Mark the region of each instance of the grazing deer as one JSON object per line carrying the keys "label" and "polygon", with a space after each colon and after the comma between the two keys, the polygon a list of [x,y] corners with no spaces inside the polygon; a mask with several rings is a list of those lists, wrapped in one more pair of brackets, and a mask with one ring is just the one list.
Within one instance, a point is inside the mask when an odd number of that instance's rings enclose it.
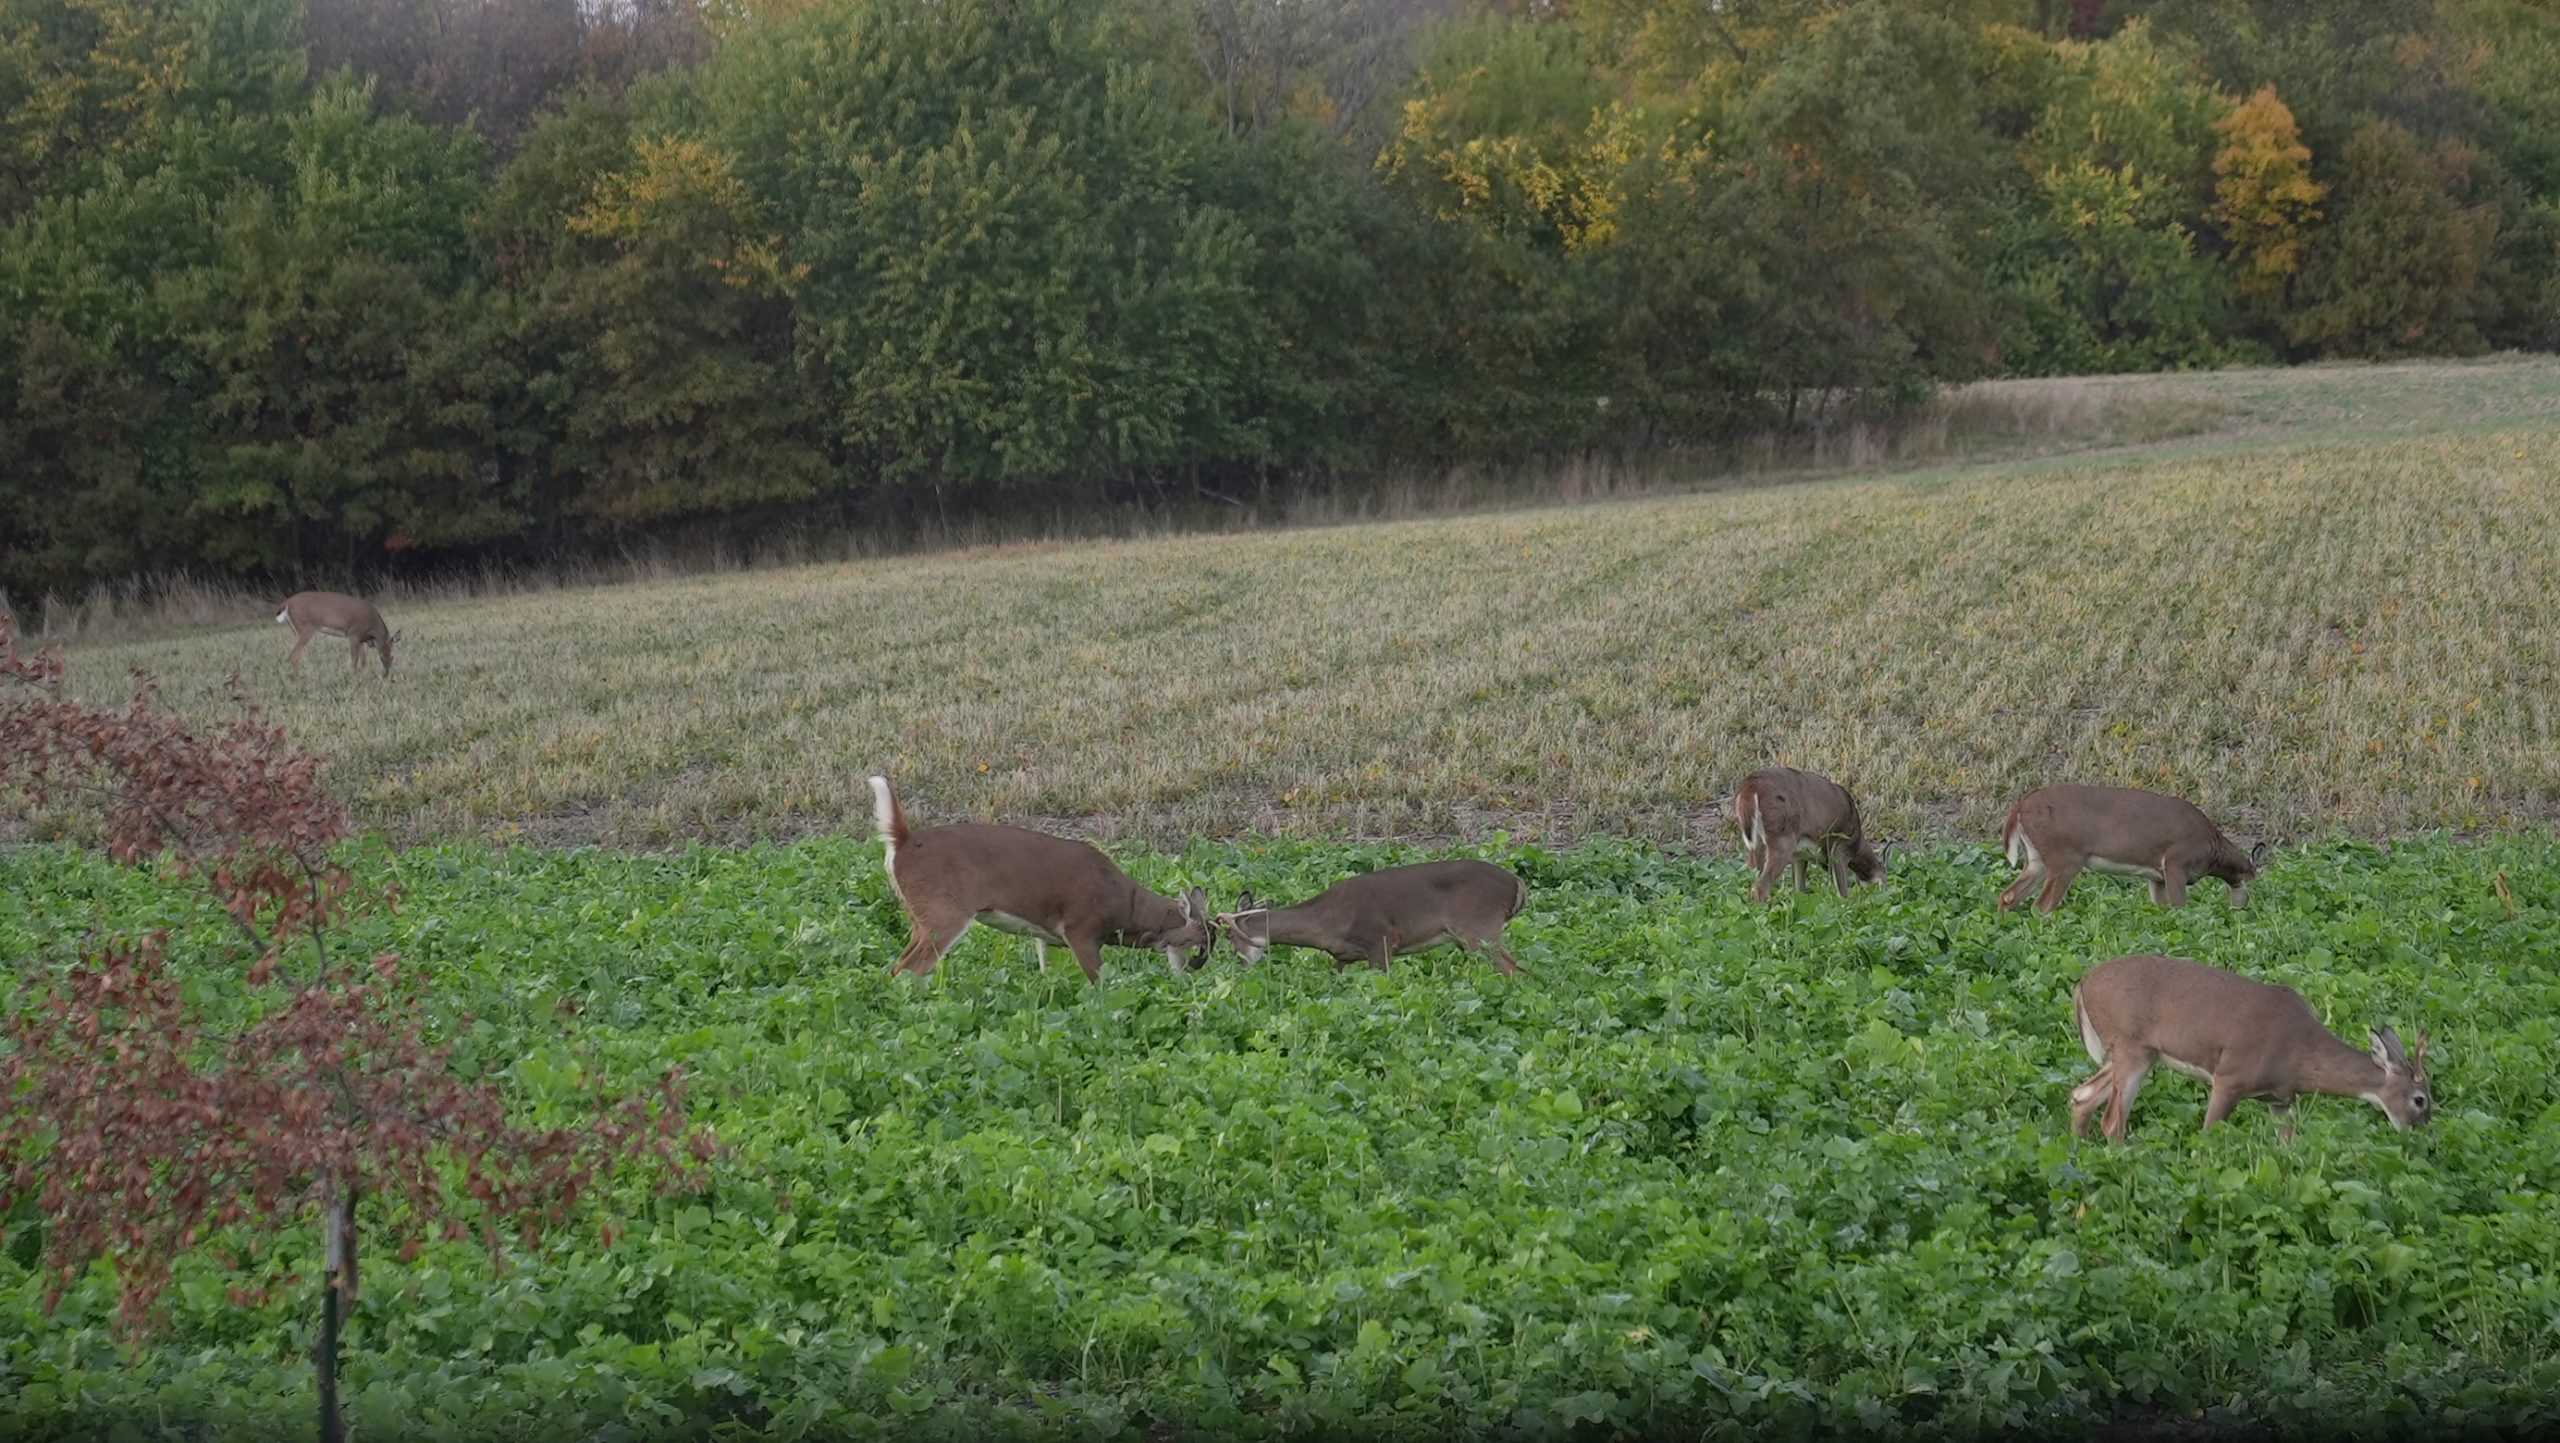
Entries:
{"label": "grazing deer", "polygon": [[1178,904],[1141,886],[1092,844],[1005,825],[960,822],[911,831],[887,777],[871,776],[877,832],[885,845],[885,871],[910,923],[911,939],[892,970],[929,975],[974,921],[1036,942],[1043,969],[1049,944],[1068,947],[1090,982],[1099,983],[1102,945],[1160,950],[1176,975],[1199,963],[1214,943],[1204,892],[1192,887]]}
{"label": "grazing deer", "polygon": [[1828,867],[1840,896],[1849,894],[1851,873],[1864,882],[1883,882],[1891,846],[1880,852],[1865,838],[1856,804],[1847,791],[1822,775],[1784,767],[1772,767],[1753,772],[1742,781],[1732,800],[1731,814],[1742,835],[1746,863],[1759,873],[1751,894],[1754,902],[1767,903],[1772,889],[1792,860],[1799,892],[1808,890],[1808,864],[1818,858]]}
{"label": "grazing deer", "polygon": [[2355,1097],[2377,1106],[2399,1130],[2425,1125],[2433,1115],[2424,1064],[2429,1038],[2421,1031],[2414,1052],[2405,1051],[2392,1027],[2371,1033],[2369,1054],[2329,1032],[2299,992],[2182,959],[2153,954],[2114,958],[2091,969],[2074,990],[2074,1014],[2085,1046],[2099,1070],[2072,1092],[2074,1136],[2084,1136],[2088,1117],[2102,1105],[2108,1107],[2101,1131],[2112,1142],[2124,1139],[2130,1107],[2155,1061],[2210,1083],[2211,1090],[2202,1125],[2209,1130],[2246,1098],[2264,1098],[2281,1120],[2280,1139],[2289,1142],[2294,1134],[2293,1102],[2303,1092]]}
{"label": "grazing deer", "polygon": [[1249,891],[1240,896],[1238,910],[1216,917],[1245,964],[1259,963],[1273,944],[1307,947],[1330,954],[1338,968],[1364,960],[1385,972],[1392,957],[1417,952],[1448,942],[1485,955],[1507,976],[1521,971],[1501,940],[1504,927],[1526,905],[1527,884],[1504,868],[1473,859],[1453,859],[1388,868],[1344,879],[1298,905],[1275,908],[1259,904]]}
{"label": "grazing deer", "polygon": [[2196,806],[2180,798],[2137,789],[2055,784],[2032,791],[2015,803],[2003,823],[2002,840],[2009,860],[2023,871],[1999,896],[2000,910],[2010,910],[2041,882],[2036,908],[2047,914],[2056,909],[2082,869],[2147,878],[2152,901],[2171,907],[2184,906],[2188,886],[2202,877],[2219,877],[2229,885],[2230,906],[2245,907],[2247,888],[2267,850],[2264,841],[2245,854]]}
{"label": "grazing deer", "polygon": [[345,637],[350,643],[351,666],[360,672],[363,649],[369,643],[375,645],[385,677],[391,673],[394,646],[398,639],[374,604],[342,593],[304,590],[287,598],[274,619],[280,624],[291,624],[298,638],[289,655],[289,663],[298,671],[304,651],[316,635],[325,632]]}

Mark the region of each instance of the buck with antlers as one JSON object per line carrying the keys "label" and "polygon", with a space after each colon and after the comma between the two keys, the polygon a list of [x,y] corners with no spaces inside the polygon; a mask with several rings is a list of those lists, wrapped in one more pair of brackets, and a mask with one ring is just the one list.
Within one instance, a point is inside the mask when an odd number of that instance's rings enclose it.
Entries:
{"label": "buck with antlers", "polygon": [[2429,1039],[2422,1031],[2414,1051],[2404,1051],[2395,1030],[2387,1026],[2370,1034],[2370,1051],[2361,1051],[2329,1031],[2295,990],[2165,955],[2137,955],[2112,959],[2091,969],[2074,990],[2074,1015],[2085,1046],[2099,1070],[2071,1092],[2073,1135],[2084,1136],[2090,1115],[2105,1106],[2102,1132],[2111,1141],[2124,1139],[2130,1109],[2155,1061],[2207,1082],[2211,1090],[2202,1125],[2209,1130],[2246,1098],[2263,1098],[2281,1120],[2280,1139],[2290,1141],[2295,1131],[2292,1107],[2298,1094],[2318,1093],[2359,1098],[2379,1108],[2397,1129],[2426,1125],[2433,1113],[2424,1063]]}
{"label": "buck with antlers", "polygon": [[1245,891],[1236,910],[1216,918],[1246,964],[1258,963],[1273,945],[1303,946],[1331,954],[1338,967],[1365,960],[1384,972],[1392,959],[1448,942],[1487,956],[1504,975],[1521,971],[1501,940],[1504,927],[1526,904],[1527,884],[1504,868],[1473,859],[1453,859],[1388,868],[1342,880],[1311,899],[1292,906],[1266,907]]}
{"label": "buck with antlers", "polygon": [[1999,909],[2008,911],[2041,884],[2035,907],[2048,914],[2060,904],[2077,875],[2084,869],[2145,878],[2154,903],[2183,907],[2189,885],[2204,877],[2219,877],[2229,885],[2231,906],[2245,906],[2247,888],[2267,850],[2264,842],[2244,853],[2199,808],[2181,798],[2138,789],[2057,784],[2032,791],[2012,806],[2003,824],[2002,839],[2007,856],[2022,872],[1999,896]]}
{"label": "buck with antlers", "polygon": [[316,635],[325,632],[345,637],[349,641],[352,668],[361,671],[363,649],[369,644],[376,647],[384,676],[391,673],[394,647],[399,638],[372,603],[341,593],[322,591],[302,591],[287,598],[275,618],[277,623],[291,625],[297,637],[288,661],[298,671],[304,651]]}
{"label": "buck with antlers", "polygon": [[1822,775],[1783,766],[1754,771],[1736,788],[1730,813],[1742,836],[1746,863],[1759,874],[1750,896],[1762,904],[1792,861],[1799,892],[1808,890],[1808,866],[1818,859],[1829,869],[1839,895],[1848,895],[1852,873],[1861,881],[1879,883],[1885,878],[1890,846],[1880,852],[1866,839],[1855,801],[1846,790]]}
{"label": "buck with antlers", "polygon": [[960,822],[910,831],[895,793],[886,776],[871,776],[876,828],[885,846],[885,869],[909,922],[911,939],[892,970],[929,976],[974,921],[1034,941],[1044,970],[1048,944],[1068,947],[1090,982],[1098,983],[1103,945],[1160,950],[1176,975],[1198,964],[1213,943],[1205,894],[1194,887],[1177,903],[1143,887],[1092,844],[1006,825]]}

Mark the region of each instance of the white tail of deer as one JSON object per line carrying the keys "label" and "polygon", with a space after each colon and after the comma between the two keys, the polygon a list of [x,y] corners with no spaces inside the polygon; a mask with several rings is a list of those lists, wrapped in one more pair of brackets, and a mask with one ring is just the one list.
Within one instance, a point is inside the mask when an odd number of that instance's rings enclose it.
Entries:
{"label": "white tail of deer", "polygon": [[910,831],[893,788],[885,776],[869,778],[887,875],[909,921],[911,939],[892,970],[929,976],[974,921],[1036,942],[1044,969],[1048,944],[1068,947],[1091,982],[1099,982],[1102,945],[1160,950],[1176,974],[1198,964],[1213,943],[1205,894],[1194,887],[1177,903],[1141,886],[1092,844],[1005,825],[961,822]]}
{"label": "white tail of deer", "polygon": [[1879,852],[1865,837],[1856,803],[1847,791],[1823,775],[1774,766],[1750,773],[1736,789],[1730,813],[1743,838],[1745,862],[1759,874],[1751,894],[1754,901],[1764,903],[1792,861],[1799,892],[1808,890],[1808,867],[1818,859],[1829,869],[1839,895],[1848,895],[1852,873],[1861,881],[1879,883],[1884,880],[1891,847]]}
{"label": "white tail of deer", "polygon": [[352,668],[361,671],[363,648],[370,643],[376,647],[384,676],[391,673],[394,647],[399,638],[372,603],[339,592],[303,591],[286,598],[274,620],[292,626],[297,638],[288,662],[298,671],[304,651],[315,636],[324,632],[341,636],[349,641]]}
{"label": "white tail of deer", "polygon": [[1308,947],[1332,955],[1338,967],[1364,960],[1385,971],[1391,958],[1450,942],[1489,958],[1502,973],[1516,975],[1520,970],[1501,939],[1504,926],[1526,905],[1527,884],[1504,868],[1473,859],[1453,859],[1383,869],[1342,880],[1311,899],[1292,906],[1273,908],[1259,905],[1249,891],[1240,896],[1238,910],[1216,918],[1246,964],[1259,963],[1273,944]]}
{"label": "white tail of deer", "polygon": [[2084,1136],[2089,1116],[2104,1105],[2103,1135],[2121,1142],[2130,1109],[2155,1061],[2207,1082],[2211,1090],[2202,1125],[2209,1130],[2246,1098],[2264,1098],[2281,1119],[2280,1138],[2294,1136],[2293,1102],[2302,1093],[2356,1097],[2381,1109],[2397,1129],[2425,1125],[2433,1114],[2424,1065],[2428,1039],[2422,1031],[2414,1052],[2404,1051],[2395,1030],[2387,1026],[2370,1034],[2370,1051],[2358,1049],[2329,1031],[2296,991],[2170,956],[2138,955],[2112,959],[2091,969],[2074,990],[2074,1015],[2085,1047],[2099,1070],[2071,1092],[2073,1135]]}
{"label": "white tail of deer", "polygon": [[2056,909],[2082,869],[2146,878],[2153,902],[2172,907],[2183,906],[2189,885],[2204,877],[2217,877],[2229,884],[2231,906],[2246,906],[2246,890],[2267,850],[2264,843],[2244,853],[2196,806],[2178,797],[2136,789],[2055,784],[2032,791],[2012,806],[2003,824],[2002,841],[2008,857],[2022,872],[2000,895],[1999,908],[2009,910],[2041,884],[2035,907],[2046,914]]}

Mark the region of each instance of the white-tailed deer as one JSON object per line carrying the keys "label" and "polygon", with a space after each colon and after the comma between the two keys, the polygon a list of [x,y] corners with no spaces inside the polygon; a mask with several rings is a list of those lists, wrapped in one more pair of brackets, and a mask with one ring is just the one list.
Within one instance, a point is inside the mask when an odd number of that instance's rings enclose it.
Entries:
{"label": "white-tailed deer", "polygon": [[2040,884],[2036,907],[2047,914],[2056,909],[2082,869],[2147,878],[2152,901],[2170,907],[2184,906],[2188,885],[2204,877],[2219,877],[2229,885],[2231,906],[2245,906],[2247,885],[2257,874],[2266,844],[2244,853],[2196,806],[2178,797],[2136,789],[2055,784],[2032,791],[2013,805],[2004,822],[2001,839],[2009,860],[2023,871],[1999,896],[1999,909],[2008,911]]}
{"label": "white-tailed deer", "polygon": [[871,776],[876,828],[885,846],[885,870],[910,923],[911,939],[892,970],[928,976],[974,922],[1035,941],[1044,970],[1048,944],[1068,947],[1090,982],[1099,982],[1102,945],[1160,950],[1176,975],[1199,963],[1213,943],[1205,894],[1194,887],[1178,903],[1144,888],[1092,844],[1005,825],[963,822],[910,831],[888,778]]}
{"label": "white-tailed deer", "polygon": [[2387,1026],[2370,1034],[2370,1052],[2360,1050],[2329,1031],[2298,992],[2182,959],[2155,954],[2114,958],[2091,969],[2074,990],[2074,1013],[2085,1047],[2099,1070],[2071,1093],[2074,1136],[2083,1136],[2091,1113],[2106,1106],[2102,1130],[2109,1140],[2122,1141],[2130,1108],[2155,1061],[2209,1083],[2211,1090],[2202,1125],[2209,1130],[2245,1098],[2264,1098],[2281,1120],[2280,1139],[2294,1136],[2293,1102],[2302,1093],[2357,1097],[2381,1109],[2397,1129],[2423,1126],[2433,1114],[2424,1064],[2429,1038],[2421,1031],[2415,1051],[2404,1051],[2395,1030]]}
{"label": "white-tailed deer", "polygon": [[305,650],[315,635],[325,632],[345,637],[350,642],[351,667],[360,671],[364,646],[375,645],[385,677],[391,673],[396,632],[391,631],[378,609],[370,602],[338,592],[302,591],[287,598],[275,618],[278,623],[292,625],[297,638],[288,660],[297,671]]}
{"label": "white-tailed deer", "polygon": [[1772,767],[1752,772],[1736,789],[1730,812],[1743,838],[1745,862],[1759,874],[1751,893],[1753,901],[1764,903],[1791,861],[1795,867],[1798,891],[1808,890],[1808,865],[1817,858],[1827,865],[1840,896],[1848,895],[1852,873],[1863,882],[1880,883],[1885,877],[1890,845],[1880,853],[1865,837],[1856,804],[1847,791],[1822,775],[1790,768]]}
{"label": "white-tailed deer", "polygon": [[1258,963],[1274,944],[1313,948],[1333,956],[1338,968],[1364,960],[1385,972],[1392,958],[1450,942],[1488,957],[1504,975],[1521,971],[1501,940],[1504,927],[1526,904],[1527,884],[1504,868],[1472,859],[1451,859],[1389,868],[1344,879],[1307,901],[1279,909],[1258,904],[1249,891],[1240,896],[1238,910],[1216,918],[1246,964]]}

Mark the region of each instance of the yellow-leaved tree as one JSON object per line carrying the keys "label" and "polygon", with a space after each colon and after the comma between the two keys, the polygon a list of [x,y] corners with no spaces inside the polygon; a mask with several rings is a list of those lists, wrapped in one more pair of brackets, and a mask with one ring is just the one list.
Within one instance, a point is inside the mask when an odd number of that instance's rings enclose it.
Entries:
{"label": "yellow-leaved tree", "polygon": [[2303,263],[2306,241],[2321,216],[2326,187],[2311,175],[2312,153],[2302,139],[2294,115],[2270,83],[2215,123],[2223,142],[2213,161],[2217,195],[2209,217],[2226,239],[2234,289],[2245,301],[2278,303]]}

